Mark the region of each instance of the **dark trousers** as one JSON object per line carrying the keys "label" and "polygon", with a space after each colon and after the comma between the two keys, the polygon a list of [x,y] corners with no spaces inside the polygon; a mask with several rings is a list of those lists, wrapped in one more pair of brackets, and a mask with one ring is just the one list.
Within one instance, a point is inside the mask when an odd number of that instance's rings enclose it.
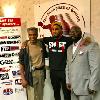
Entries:
{"label": "dark trousers", "polygon": [[56,70],[58,71],[54,70],[50,70],[50,73],[51,83],[53,87],[54,92],[54,96],[55,100],[61,100],[60,92],[61,86],[63,91],[64,96],[64,100],[71,100],[71,97],[70,92],[71,91],[67,90],[66,83],[66,78],[65,71],[60,71]]}

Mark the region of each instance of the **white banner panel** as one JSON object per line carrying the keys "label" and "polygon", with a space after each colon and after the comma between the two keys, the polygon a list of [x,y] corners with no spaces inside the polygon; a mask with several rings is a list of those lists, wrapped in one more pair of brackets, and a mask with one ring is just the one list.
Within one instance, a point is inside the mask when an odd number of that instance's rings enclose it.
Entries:
{"label": "white banner panel", "polygon": [[[38,28],[38,22],[42,22],[45,26],[46,25],[50,24],[50,19],[49,21],[50,16],[55,15],[62,14],[65,21],[68,22],[68,23],[71,27],[72,25],[67,16],[66,17],[66,13],[69,14],[70,18],[71,19],[73,20],[75,24],[80,26],[81,27],[83,32],[90,33],[90,0],[84,1],[86,0],[62,0],[64,1],[60,0],[51,0],[49,1],[48,1],[44,3],[40,3],[36,5],[35,6],[34,10],[35,14],[34,12],[35,17],[34,15],[35,19],[35,24]],[[50,30],[48,29],[43,29],[43,28],[39,26],[41,36],[43,33],[45,37],[46,36],[50,36],[51,34],[50,35]]]}
{"label": "white banner panel", "polygon": [[26,100],[26,95],[25,90],[21,85],[21,81],[19,68],[18,57],[18,53],[19,53],[21,37],[20,38],[21,30],[21,22],[20,18],[0,18],[0,100]]}

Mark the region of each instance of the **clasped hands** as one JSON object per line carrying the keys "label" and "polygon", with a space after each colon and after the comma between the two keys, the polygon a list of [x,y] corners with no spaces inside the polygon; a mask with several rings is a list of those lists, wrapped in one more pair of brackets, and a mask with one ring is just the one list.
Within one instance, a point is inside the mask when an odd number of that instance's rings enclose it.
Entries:
{"label": "clasped hands", "polygon": [[[95,94],[97,92],[94,90],[92,90],[88,88],[89,94]],[[67,83],[67,89],[71,91],[71,84],[69,83]]]}

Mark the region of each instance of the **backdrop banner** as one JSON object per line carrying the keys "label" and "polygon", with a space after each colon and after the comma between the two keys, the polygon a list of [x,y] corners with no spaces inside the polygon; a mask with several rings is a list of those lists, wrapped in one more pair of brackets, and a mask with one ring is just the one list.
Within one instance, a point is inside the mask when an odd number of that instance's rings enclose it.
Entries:
{"label": "backdrop banner", "polygon": [[26,100],[26,96],[25,89],[21,86],[21,82],[19,66],[18,59],[18,54],[20,49],[21,37],[20,38],[21,30],[21,19],[19,18],[5,18],[1,17],[0,20],[0,100]]}

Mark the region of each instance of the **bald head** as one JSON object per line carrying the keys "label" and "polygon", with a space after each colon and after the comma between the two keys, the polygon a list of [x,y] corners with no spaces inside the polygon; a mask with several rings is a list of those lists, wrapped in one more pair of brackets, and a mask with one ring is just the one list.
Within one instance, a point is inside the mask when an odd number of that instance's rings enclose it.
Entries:
{"label": "bald head", "polygon": [[78,26],[72,26],[70,30],[69,34],[75,41],[76,43],[82,36],[82,32],[80,27]]}
{"label": "bald head", "polygon": [[71,30],[73,30],[78,33],[82,33],[81,28],[78,26],[73,26],[72,25]]}

